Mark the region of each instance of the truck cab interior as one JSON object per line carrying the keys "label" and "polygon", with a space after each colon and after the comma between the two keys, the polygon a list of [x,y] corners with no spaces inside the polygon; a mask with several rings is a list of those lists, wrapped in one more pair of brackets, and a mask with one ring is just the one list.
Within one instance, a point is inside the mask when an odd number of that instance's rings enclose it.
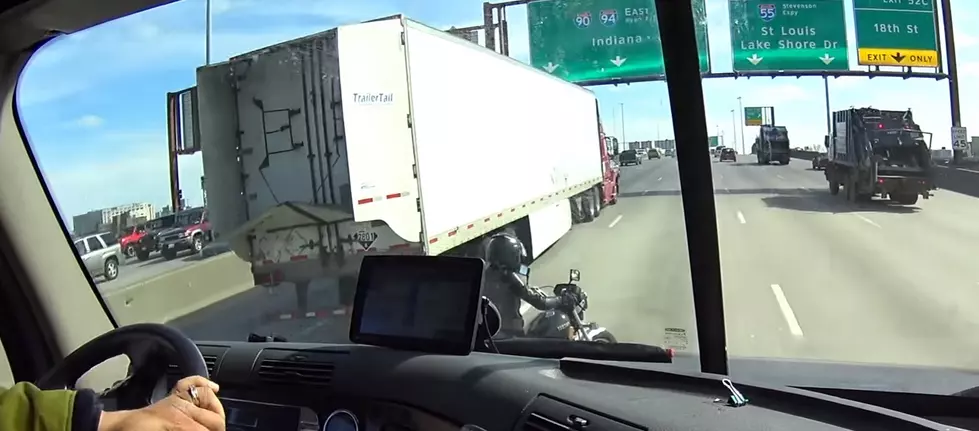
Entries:
{"label": "truck cab interior", "polygon": [[220,384],[230,429],[281,430],[444,430],[467,429],[506,430],[751,430],[769,429],[948,430],[954,426],[979,429],[977,401],[973,393],[938,395],[868,389],[831,389],[819,386],[789,387],[769,379],[778,369],[763,361],[741,363],[748,374],[732,375],[734,361],[727,357],[718,242],[712,184],[706,120],[693,25],[693,12],[689,2],[655,0],[662,37],[672,114],[676,123],[676,148],[688,248],[690,260],[699,354],[665,364],[645,362],[641,354],[631,358],[605,346],[585,360],[557,347],[536,357],[480,352],[463,355],[432,354],[364,345],[192,340],[168,326],[152,324],[119,326],[73,251],[65,223],[61,220],[19,118],[15,96],[19,77],[36,51],[54,38],[166,3],[159,0],[20,0],[0,5],[0,310],[0,387],[19,381],[37,382],[42,388],[75,387],[106,388],[133,372],[133,383],[103,396],[105,410],[143,407],[154,398],[156,383],[191,375],[206,375]]}

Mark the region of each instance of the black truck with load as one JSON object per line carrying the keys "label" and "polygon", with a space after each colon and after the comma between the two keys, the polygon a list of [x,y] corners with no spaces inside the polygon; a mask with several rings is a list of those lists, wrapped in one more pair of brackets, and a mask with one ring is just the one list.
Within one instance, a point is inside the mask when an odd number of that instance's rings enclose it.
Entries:
{"label": "black truck with load", "polygon": [[759,134],[752,146],[753,153],[757,154],[757,162],[760,164],[768,164],[775,160],[782,165],[789,165],[790,157],[789,139],[786,126],[765,125],[759,127]]}
{"label": "black truck with load", "polygon": [[825,170],[830,193],[836,195],[842,185],[848,201],[869,201],[874,195],[905,205],[915,204],[920,196],[928,199],[935,188],[933,179],[934,169],[930,154],[931,134],[923,131],[913,120],[912,111],[888,111],[871,108],[851,108],[833,113],[832,135],[825,137],[828,161]]}

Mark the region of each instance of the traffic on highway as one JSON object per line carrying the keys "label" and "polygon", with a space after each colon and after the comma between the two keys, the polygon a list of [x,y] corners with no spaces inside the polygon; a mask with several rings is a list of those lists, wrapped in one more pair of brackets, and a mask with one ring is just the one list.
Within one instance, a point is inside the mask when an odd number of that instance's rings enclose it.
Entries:
{"label": "traffic on highway", "polygon": [[[958,101],[958,92],[979,91],[977,80],[952,79],[942,51],[940,10],[930,2],[693,0],[699,66],[702,76],[705,124],[675,115],[679,100],[699,97],[677,94],[667,84],[666,47],[650,0],[548,0],[508,5],[508,25],[451,26],[480,20],[482,2],[388,2],[364,9],[295,0],[324,10],[313,24],[302,7],[229,2],[205,29],[180,17],[202,17],[203,1],[184,0],[55,40],[37,56],[18,90],[26,130],[61,214],[84,214],[93,208],[145,201],[170,210],[128,224],[101,244],[75,246],[98,291],[120,323],[153,322],[174,326],[196,341],[256,340],[349,344],[350,320],[363,259],[375,255],[463,256],[486,261],[483,295],[497,307],[504,336],[657,345],[689,358],[702,353],[692,274],[702,270],[690,239],[703,229],[692,225],[688,192],[700,181],[711,183],[720,261],[726,353],[738,357],[979,370],[979,279],[970,252],[979,232],[979,138],[967,136],[966,124],[978,118],[974,100]],[[50,65],[72,56],[107,59],[74,66],[94,80],[49,96],[39,82],[53,73]],[[691,178],[683,163],[699,156],[710,164],[709,178]],[[567,281],[575,269],[584,292],[568,293],[553,288]],[[75,53],[83,37],[114,48]],[[90,156],[71,153],[61,143],[70,136]],[[685,139],[691,129],[706,127],[707,141]],[[596,323],[590,330],[565,330],[578,320]],[[960,52],[958,61],[979,64],[974,52]],[[979,4],[952,1],[957,9],[979,11]]]}

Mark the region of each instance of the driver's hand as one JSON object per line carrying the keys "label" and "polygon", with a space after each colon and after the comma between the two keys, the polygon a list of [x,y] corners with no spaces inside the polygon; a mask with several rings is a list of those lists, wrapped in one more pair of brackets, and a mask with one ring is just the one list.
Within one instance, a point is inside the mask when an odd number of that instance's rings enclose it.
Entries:
{"label": "driver's hand", "polygon": [[[179,380],[168,397],[149,406],[137,410],[103,413],[98,430],[103,431],[221,431],[225,430],[225,412],[217,396],[219,386],[203,377],[195,376]],[[197,402],[195,403],[191,395],[191,388],[196,388]]]}

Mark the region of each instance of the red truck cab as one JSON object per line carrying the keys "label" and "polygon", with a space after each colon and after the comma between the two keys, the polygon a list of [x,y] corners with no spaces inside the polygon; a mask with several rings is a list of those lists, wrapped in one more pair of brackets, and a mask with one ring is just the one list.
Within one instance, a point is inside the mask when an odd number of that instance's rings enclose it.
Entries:
{"label": "red truck cab", "polygon": [[612,143],[612,139],[606,136],[601,122],[599,122],[599,142],[601,157],[603,168],[602,195],[602,206],[612,205],[616,203],[619,190],[618,186],[619,182],[619,170],[612,157],[613,150],[611,147]]}
{"label": "red truck cab", "polygon": [[120,246],[124,254],[128,258],[132,258],[136,256],[136,247],[141,239],[146,235],[145,225],[140,224],[131,228],[125,235],[120,238]]}

